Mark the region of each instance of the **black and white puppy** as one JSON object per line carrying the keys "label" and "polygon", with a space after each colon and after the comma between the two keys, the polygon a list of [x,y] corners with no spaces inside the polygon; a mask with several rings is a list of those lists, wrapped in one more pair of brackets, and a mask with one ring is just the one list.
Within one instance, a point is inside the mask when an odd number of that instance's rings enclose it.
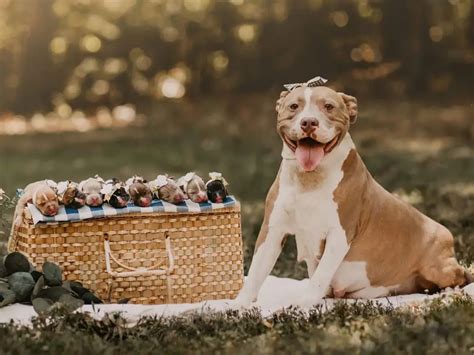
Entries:
{"label": "black and white puppy", "polygon": [[216,203],[221,203],[225,200],[228,195],[228,191],[227,188],[228,184],[224,177],[220,174],[222,173],[214,172],[209,173],[210,180],[206,182],[206,186],[208,198],[211,202]]}
{"label": "black and white puppy", "polygon": [[120,180],[116,178],[113,178],[106,181],[105,182],[100,192],[104,195],[104,201],[109,203],[112,207],[117,208],[122,208],[126,207],[130,199],[130,196],[127,191],[125,184]]}

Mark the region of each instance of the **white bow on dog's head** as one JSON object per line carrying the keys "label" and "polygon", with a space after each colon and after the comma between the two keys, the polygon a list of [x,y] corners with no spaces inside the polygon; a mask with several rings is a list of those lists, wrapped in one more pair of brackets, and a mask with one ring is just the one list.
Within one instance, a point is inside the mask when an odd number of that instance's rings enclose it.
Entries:
{"label": "white bow on dog's head", "polygon": [[294,89],[298,87],[312,87],[323,86],[328,80],[319,76],[317,76],[313,78],[304,83],[299,83],[287,84],[283,85],[288,91],[292,91]]}

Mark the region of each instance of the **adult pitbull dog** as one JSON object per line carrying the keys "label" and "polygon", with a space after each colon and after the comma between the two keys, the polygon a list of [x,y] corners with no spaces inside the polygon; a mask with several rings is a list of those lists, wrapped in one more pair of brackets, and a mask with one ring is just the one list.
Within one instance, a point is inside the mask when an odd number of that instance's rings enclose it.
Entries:
{"label": "adult pitbull dog", "polygon": [[357,99],[324,86],[312,87],[306,83],[281,93],[276,105],[277,116],[277,130],[283,142],[282,162],[277,176],[267,195],[264,219],[256,244],[253,260],[244,286],[235,301],[235,305],[246,307],[256,300],[261,285],[272,269],[280,253],[287,235],[295,235],[298,252],[298,261],[306,261],[309,278],[309,289],[294,304],[308,306],[319,303],[325,295],[331,294],[335,297],[362,298],[373,298],[396,294],[403,294],[467,284],[472,277],[458,264],[454,254],[453,237],[445,227],[424,215],[410,205],[388,192],[373,179],[362,161],[348,132],[350,125],[357,121]]}

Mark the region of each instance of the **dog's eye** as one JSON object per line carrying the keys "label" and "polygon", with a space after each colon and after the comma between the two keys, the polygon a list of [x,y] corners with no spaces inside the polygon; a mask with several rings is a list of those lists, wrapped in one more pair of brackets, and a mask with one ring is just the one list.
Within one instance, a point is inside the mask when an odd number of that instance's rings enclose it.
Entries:
{"label": "dog's eye", "polygon": [[290,109],[294,111],[294,110],[298,109],[298,104],[294,103],[295,104],[291,104],[289,107]]}
{"label": "dog's eye", "polygon": [[333,110],[334,108],[334,106],[332,104],[328,103],[324,105],[325,109],[329,112]]}

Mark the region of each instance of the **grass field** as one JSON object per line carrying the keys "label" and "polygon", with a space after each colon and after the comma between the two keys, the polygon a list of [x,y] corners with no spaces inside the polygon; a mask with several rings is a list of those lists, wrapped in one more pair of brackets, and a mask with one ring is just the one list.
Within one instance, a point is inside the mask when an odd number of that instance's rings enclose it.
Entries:
{"label": "grass field", "polygon": [[[214,170],[222,171],[230,183],[230,190],[242,201],[245,262],[247,269],[262,218],[264,197],[278,169],[281,143],[275,132],[274,100],[267,97],[243,97],[229,102],[225,99],[179,104],[165,103],[153,108],[145,125],[133,128],[74,133],[4,136],[0,138],[0,186],[10,193],[29,182],[43,178],[79,180],[97,173],[105,177],[127,177],[137,173],[151,178],[164,171],[177,176],[191,170],[203,173]],[[58,352],[62,349],[72,349],[71,353],[92,352],[155,352],[160,349],[170,352],[192,352],[205,353],[218,350],[229,353],[311,351],[352,352],[469,353],[474,351],[474,308],[471,301],[461,299],[451,305],[436,304],[421,314],[370,307],[340,307],[324,316],[316,312],[308,319],[294,313],[284,313],[264,322],[258,314],[250,313],[241,319],[232,314],[201,316],[152,321],[146,319],[137,327],[125,330],[114,324],[92,322],[80,316],[67,316],[50,324],[39,324],[33,329],[18,329],[12,326],[0,326],[2,344],[0,352]],[[448,227],[455,234],[457,256],[467,266],[474,262],[474,126],[472,105],[460,103],[446,104],[366,102],[360,100],[360,116],[350,131],[359,151],[372,174],[388,190],[399,194],[425,213]],[[279,276],[301,278],[307,276],[304,265],[296,263],[295,242],[290,240],[286,245],[273,273]]]}
{"label": "grass field", "polygon": [[357,304],[352,306],[341,304],[329,312],[323,314],[320,308],[313,309],[308,316],[293,309],[265,319],[255,310],[240,316],[233,312],[213,314],[205,314],[168,318],[145,318],[132,328],[125,327],[120,316],[96,321],[82,314],[58,315],[52,319],[37,319],[32,328],[0,324],[0,335],[2,342],[0,353],[25,354],[143,354],[167,353],[204,354],[214,353],[227,354],[282,354],[327,353],[342,354],[347,353],[384,354],[471,354],[474,350],[474,305],[472,299],[459,298],[447,306],[441,301],[434,302],[422,311],[397,310],[370,305]]}

